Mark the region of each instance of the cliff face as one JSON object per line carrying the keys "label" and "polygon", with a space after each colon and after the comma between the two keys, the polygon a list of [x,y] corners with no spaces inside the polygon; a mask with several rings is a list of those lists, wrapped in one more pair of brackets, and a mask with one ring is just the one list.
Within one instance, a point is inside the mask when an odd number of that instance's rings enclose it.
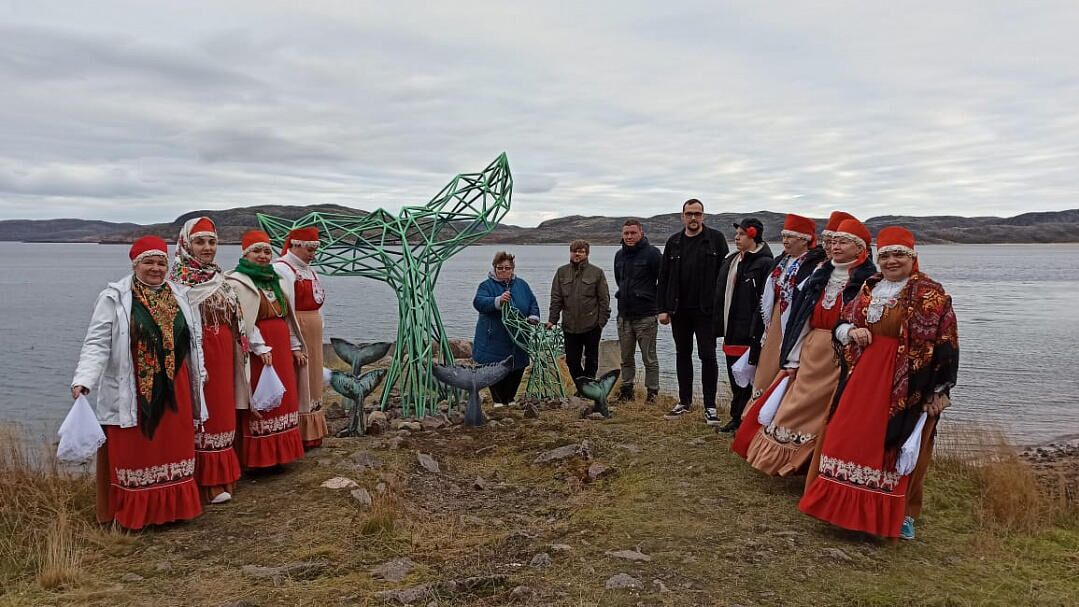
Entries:
{"label": "cliff face", "polygon": [[[191,211],[168,223],[144,225],[75,219],[0,221],[0,241],[126,243],[146,234],[156,234],[172,242],[185,220],[206,214],[216,222],[223,243],[238,243],[244,231],[257,226],[256,212],[294,219],[313,211],[341,214],[367,214],[363,211],[338,205],[314,205],[308,206],[271,205],[212,211]],[[1065,211],[1027,213],[1008,218],[941,216],[882,216],[869,219],[866,223],[873,233],[886,225],[900,225],[911,229],[921,243],[1018,243],[1079,242],[1079,208]],[[533,229],[503,224],[481,242],[489,244],[564,244],[581,237],[595,244],[618,244],[624,217],[583,216],[575,215],[546,221]],[[767,211],[752,213],[723,213],[707,216],[706,224],[732,237],[732,224],[749,215],[761,219],[767,240],[778,241],[785,214]],[[668,236],[681,228],[679,213],[669,213],[646,218],[640,218],[652,243],[661,246]],[[817,218],[819,228],[823,226],[827,218]]]}

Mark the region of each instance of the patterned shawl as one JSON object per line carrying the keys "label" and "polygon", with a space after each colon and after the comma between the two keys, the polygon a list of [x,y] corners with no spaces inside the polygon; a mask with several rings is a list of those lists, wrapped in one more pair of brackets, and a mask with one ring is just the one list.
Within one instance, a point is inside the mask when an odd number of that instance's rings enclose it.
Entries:
{"label": "patterned shawl", "polygon": [[[898,447],[911,433],[924,406],[939,392],[947,394],[956,383],[959,363],[959,349],[956,318],[950,297],[940,284],[920,272],[914,272],[898,296],[896,306],[904,310],[905,314],[899,338],[900,346],[897,352],[886,438],[886,448]],[[858,327],[868,327],[866,315],[872,296],[873,287],[884,278],[878,273],[866,281],[859,296],[853,300],[844,312],[845,319]],[[844,381],[852,373],[864,350],[852,341],[845,348]]]}
{"label": "patterned shawl", "polygon": [[173,382],[190,349],[188,326],[173,292],[167,285],[155,289],[133,278],[132,287],[131,343],[136,383],[139,428],[148,439],[152,439],[166,409],[177,411]]}

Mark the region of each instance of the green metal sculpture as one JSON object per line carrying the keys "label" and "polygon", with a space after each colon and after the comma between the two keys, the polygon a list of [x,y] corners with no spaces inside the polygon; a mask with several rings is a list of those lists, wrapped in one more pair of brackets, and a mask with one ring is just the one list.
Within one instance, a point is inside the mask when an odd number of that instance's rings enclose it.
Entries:
{"label": "green metal sculpture", "polygon": [[564,354],[564,337],[561,328],[557,325],[547,330],[544,324],[530,323],[513,305],[502,305],[502,320],[514,342],[528,353],[531,363],[525,394],[529,397],[537,399],[557,399],[566,397],[557,361],[558,357]]}
{"label": "green metal sculpture", "polygon": [[435,360],[452,365],[453,357],[435,299],[435,286],[443,263],[453,255],[491,232],[511,208],[512,180],[506,155],[502,154],[480,173],[458,175],[426,205],[403,207],[396,217],[383,209],[364,215],[327,214],[314,212],[292,221],[259,214],[258,219],[263,228],[278,245],[292,228],[314,225],[319,226],[322,245],[315,266],[326,274],[363,276],[387,283],[397,295],[399,304],[399,322],[393,359],[386,376],[380,407],[386,409],[394,387],[400,398],[402,415],[421,417],[433,411],[439,399],[447,396],[446,389],[434,379],[430,370]]}

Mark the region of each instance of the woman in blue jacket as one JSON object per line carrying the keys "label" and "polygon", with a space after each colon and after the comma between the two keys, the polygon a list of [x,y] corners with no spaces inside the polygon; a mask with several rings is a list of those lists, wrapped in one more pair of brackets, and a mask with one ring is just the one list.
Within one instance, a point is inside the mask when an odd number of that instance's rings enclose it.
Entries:
{"label": "woman in blue jacket", "polygon": [[511,305],[522,313],[533,324],[539,323],[539,309],[538,302],[527,282],[515,276],[515,265],[514,256],[504,251],[499,251],[494,257],[492,270],[487,279],[480,284],[472,305],[479,313],[473,344],[473,359],[480,364],[497,363],[512,355],[513,370],[504,379],[490,386],[491,395],[496,407],[512,404],[524,372],[530,361],[527,352],[514,343],[502,321],[502,305]]}

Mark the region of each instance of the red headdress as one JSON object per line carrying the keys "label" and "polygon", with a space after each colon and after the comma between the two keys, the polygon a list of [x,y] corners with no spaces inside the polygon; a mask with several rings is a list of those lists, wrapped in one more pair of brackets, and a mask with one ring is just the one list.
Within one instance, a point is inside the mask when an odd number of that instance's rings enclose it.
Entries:
{"label": "red headdress", "polygon": [[242,249],[241,256],[246,255],[251,249],[260,245],[270,246],[270,237],[263,230],[250,230],[243,235],[242,240]]}
{"label": "red headdress", "polygon": [[855,219],[855,217],[848,213],[843,211],[833,211],[830,216],[825,228],[822,232],[822,237],[826,238],[830,236],[834,236],[835,231],[837,230],[841,222],[848,219]]}
{"label": "red headdress", "polygon": [[919,271],[917,255],[915,248],[915,238],[912,232],[905,228],[896,226],[884,227],[878,234],[877,239],[877,251],[878,259],[881,254],[894,252],[909,255],[914,259],[913,272]]}
{"label": "red headdress", "polygon": [[816,247],[816,222],[812,219],[789,213],[786,217],[781,235],[801,238],[809,242],[809,248]]}
{"label": "red headdress", "polygon": [[161,237],[151,235],[138,238],[132,245],[129,251],[129,257],[133,264],[137,264],[144,258],[157,255],[163,256],[167,258],[167,244]]}
{"label": "red headdress", "polygon": [[311,244],[318,245],[319,241],[319,230],[317,226],[307,226],[309,227],[297,228],[290,231],[286,237],[281,254],[283,255],[287,253],[291,245],[306,246]]}

